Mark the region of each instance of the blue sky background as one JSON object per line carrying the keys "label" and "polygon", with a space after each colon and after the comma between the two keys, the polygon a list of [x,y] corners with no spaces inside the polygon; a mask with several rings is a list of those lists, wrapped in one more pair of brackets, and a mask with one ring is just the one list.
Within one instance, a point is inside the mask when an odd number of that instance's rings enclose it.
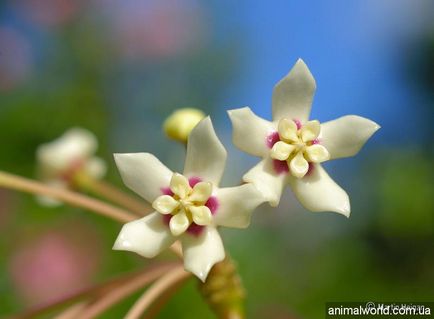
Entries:
{"label": "blue sky background", "polygon": [[[298,57],[303,58],[317,80],[317,91],[314,102],[312,117],[324,122],[346,114],[356,114],[370,118],[381,124],[383,128],[376,138],[383,143],[392,144],[417,141],[418,127],[424,119],[423,107],[428,103],[415,88],[413,79],[406,77],[405,63],[408,56],[414,50],[412,46],[434,26],[434,3],[430,1],[374,1],[256,1],[216,2],[213,9],[217,12],[216,25],[216,38],[238,37],[243,47],[241,72],[232,80],[237,84],[229,87],[222,99],[222,105],[226,108],[248,105],[261,116],[270,117],[271,90],[275,83],[288,72]],[[403,122],[406,128],[402,129]]]}

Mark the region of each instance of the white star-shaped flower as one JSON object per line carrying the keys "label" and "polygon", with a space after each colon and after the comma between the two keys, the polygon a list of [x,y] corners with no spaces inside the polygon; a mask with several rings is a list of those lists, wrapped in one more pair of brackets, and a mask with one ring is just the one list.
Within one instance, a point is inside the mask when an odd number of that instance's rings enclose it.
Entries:
{"label": "white star-shaped flower", "polygon": [[225,251],[216,226],[223,226],[237,228],[246,228],[249,224],[252,211],[259,205],[265,201],[260,192],[251,184],[245,184],[237,187],[223,188],[218,187],[226,162],[226,151],[214,132],[211,120],[207,116],[192,131],[188,139],[187,152],[183,174],[172,172],[155,157],[148,153],[115,154],[115,160],[124,183],[151,204],[156,211],[147,216],[124,225],[114,245],[114,250],[129,250],[148,258],[152,258],[179,239],[182,244],[185,268],[204,281],[213,265],[225,258]]}
{"label": "white star-shaped flower", "polygon": [[[94,156],[98,147],[98,142],[94,134],[89,131],[82,128],[71,128],[57,139],[53,141],[39,146],[36,153],[38,168],[38,173],[40,177],[45,183],[54,187],[67,188],[73,183],[73,179],[76,173],[81,172],[86,174],[90,177],[97,179],[101,178],[105,175],[107,167],[105,162],[101,158]],[[61,203],[51,198],[41,196],[37,198],[42,204],[51,205],[57,205]]]}
{"label": "white star-shaped flower", "polygon": [[255,115],[248,107],[228,111],[233,125],[233,142],[239,149],[252,155],[262,157],[262,161],[244,175],[243,180],[249,183],[253,183],[266,198],[273,207],[278,205],[284,187],[289,184],[296,196],[304,207],[314,212],[325,211],[333,211],[344,215],[348,217],[350,213],[350,203],[347,193],[332,180],[319,163],[332,159],[352,156],[356,154],[364,144],[380,126],[371,120],[359,116],[349,115],[321,124],[316,120],[309,120],[310,111],[316,86],[315,80],[304,62],[300,58],[288,75],[283,78],[274,88],[272,99],[273,121],[267,121]]}

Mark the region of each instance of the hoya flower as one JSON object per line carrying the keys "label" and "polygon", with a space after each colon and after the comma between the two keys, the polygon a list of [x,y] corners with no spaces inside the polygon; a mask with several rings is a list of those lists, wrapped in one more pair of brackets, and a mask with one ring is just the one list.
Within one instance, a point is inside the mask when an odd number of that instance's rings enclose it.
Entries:
{"label": "hoya flower", "polygon": [[[73,186],[74,178],[77,173],[83,173],[92,178],[99,179],[105,175],[106,171],[106,164],[101,158],[94,156],[98,146],[97,138],[90,132],[81,128],[72,128],[66,132],[59,138],[49,143],[43,144],[38,147],[36,155],[38,164],[38,172],[42,180],[49,185],[57,187],[66,188]],[[59,203],[56,200],[45,197],[38,197],[41,203],[49,205],[55,205]]]}
{"label": "hoya flower", "polygon": [[224,259],[225,253],[221,238],[217,230],[217,226],[244,228],[249,225],[251,212],[265,200],[251,183],[229,188],[218,188],[224,169],[227,155],[223,146],[215,134],[211,120],[207,116],[192,131],[188,139],[186,159],[183,174],[172,172],[155,157],[148,153],[115,154],[115,160],[124,183],[151,204],[155,211],[147,216],[124,225],[112,249],[131,251],[151,259],[179,239],[182,245],[185,269],[191,272],[204,281],[213,265]]}
{"label": "hoya flower", "polygon": [[233,142],[239,149],[253,155],[264,158],[258,164],[244,175],[243,180],[254,184],[266,198],[273,207],[278,205],[284,187],[289,184],[298,199],[304,207],[313,212],[326,211],[333,211],[344,215],[348,217],[350,213],[350,205],[347,193],[333,181],[323,168],[320,163],[333,159],[352,156],[356,154],[364,144],[380,126],[371,120],[359,116],[351,115],[345,116],[329,122],[321,123],[317,120],[309,120],[311,106],[316,86],[315,80],[304,62],[300,58],[288,74],[274,88],[272,99],[272,107],[273,121],[267,121],[257,116],[247,107],[228,111],[233,125]]}

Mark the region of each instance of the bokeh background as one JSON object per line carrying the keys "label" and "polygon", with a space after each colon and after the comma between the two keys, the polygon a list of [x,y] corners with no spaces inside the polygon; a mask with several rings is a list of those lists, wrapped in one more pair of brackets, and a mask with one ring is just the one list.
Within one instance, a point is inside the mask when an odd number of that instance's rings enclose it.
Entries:
{"label": "bokeh background", "polygon": [[[271,117],[270,102],[273,85],[288,72],[298,57],[303,58],[316,78],[318,88],[313,107],[313,117],[325,122],[346,114],[357,114],[374,120],[382,126],[357,157],[325,164],[332,177],[350,194],[353,214],[350,219],[331,213],[309,213],[297,203],[290,191],[286,192],[278,209],[270,210],[265,204],[255,214],[250,228],[245,231],[223,230],[226,248],[237,262],[248,293],[248,318],[323,318],[326,301],[434,301],[433,107],[434,103],[434,4],[431,0],[285,1],[236,1],[30,0],[0,1],[0,169],[35,178],[35,150],[39,144],[52,140],[72,126],[81,126],[94,132],[100,140],[99,153],[110,165],[107,179],[123,188],[112,159],[111,153],[145,151],[153,153],[175,170],[182,167],[184,147],[164,138],[161,123],[177,107],[198,107],[211,114],[218,133],[230,153],[224,185],[237,184],[243,173],[258,160],[235,149],[230,143],[231,127],[225,110],[248,105],[262,117]],[[149,262],[127,252],[113,252],[110,248],[122,225],[82,210],[68,207],[48,208],[39,206],[32,197],[0,189],[0,315],[11,314],[83,287],[144,266]],[[183,287],[162,312],[160,318],[214,318],[191,281]],[[120,318],[139,295],[134,295],[101,318]]]}

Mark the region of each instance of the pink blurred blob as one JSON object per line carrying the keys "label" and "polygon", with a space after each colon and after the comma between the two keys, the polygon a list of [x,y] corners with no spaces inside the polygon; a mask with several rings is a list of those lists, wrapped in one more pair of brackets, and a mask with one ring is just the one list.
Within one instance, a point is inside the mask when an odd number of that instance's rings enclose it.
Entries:
{"label": "pink blurred blob", "polygon": [[14,2],[15,7],[22,16],[23,16],[28,20],[37,25],[47,27],[52,27],[62,25],[72,20],[75,16],[82,1],[72,0],[19,0]]}
{"label": "pink blurred blob", "polygon": [[[199,46],[203,38],[204,32],[203,14],[198,5],[194,2],[185,0],[181,1],[135,1],[128,0],[124,1],[100,1],[100,6],[105,6],[105,10],[108,10],[109,18],[113,32],[109,35],[120,54],[127,60],[136,60],[141,58],[152,59],[169,57],[181,54],[193,50]],[[107,3],[111,4],[107,9]]]}
{"label": "pink blurred blob", "polygon": [[62,231],[52,231],[39,236],[29,238],[16,249],[9,262],[9,269],[13,285],[21,297],[29,304],[33,304],[49,302],[87,286],[98,267],[100,258],[98,240],[81,225],[72,225],[71,229],[75,229],[75,239],[71,230]]}
{"label": "pink blurred blob", "polygon": [[25,37],[16,30],[10,27],[0,26],[0,91],[8,91],[13,89],[27,79],[32,70],[32,57],[30,44],[26,37]]}

